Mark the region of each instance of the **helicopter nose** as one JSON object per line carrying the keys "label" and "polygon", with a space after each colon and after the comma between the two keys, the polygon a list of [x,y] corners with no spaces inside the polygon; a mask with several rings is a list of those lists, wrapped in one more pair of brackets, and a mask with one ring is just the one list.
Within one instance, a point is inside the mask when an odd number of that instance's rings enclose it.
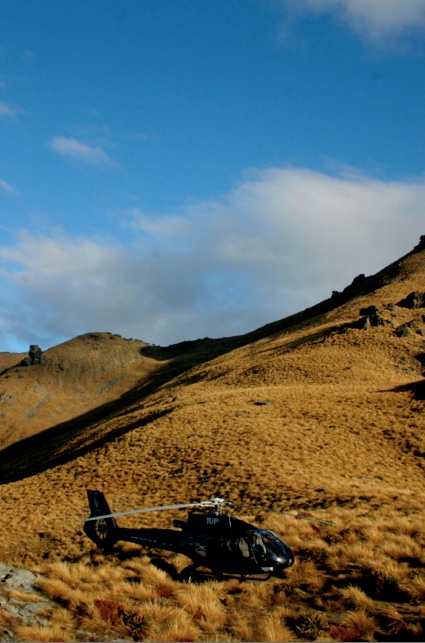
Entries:
{"label": "helicopter nose", "polygon": [[284,557],[283,556],[279,556],[277,560],[275,562],[275,568],[278,569],[282,570],[292,566],[294,563],[294,559],[293,555],[289,555]]}
{"label": "helicopter nose", "polygon": [[284,557],[282,557],[285,562],[286,566],[287,567],[291,567],[294,563],[294,555],[291,549],[287,546],[284,548],[286,549]]}

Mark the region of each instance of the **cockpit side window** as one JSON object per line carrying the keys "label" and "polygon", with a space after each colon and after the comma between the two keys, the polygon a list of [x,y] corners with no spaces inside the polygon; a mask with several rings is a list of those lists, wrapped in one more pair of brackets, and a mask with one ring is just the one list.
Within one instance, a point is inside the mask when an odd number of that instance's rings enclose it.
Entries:
{"label": "cockpit side window", "polygon": [[267,551],[262,536],[259,532],[255,532],[253,538],[253,545],[257,551],[264,553]]}
{"label": "cockpit side window", "polygon": [[246,535],[248,540],[250,549],[255,559],[260,563],[265,557],[267,553],[267,549],[263,541],[261,532],[259,530],[255,531],[251,531]]}

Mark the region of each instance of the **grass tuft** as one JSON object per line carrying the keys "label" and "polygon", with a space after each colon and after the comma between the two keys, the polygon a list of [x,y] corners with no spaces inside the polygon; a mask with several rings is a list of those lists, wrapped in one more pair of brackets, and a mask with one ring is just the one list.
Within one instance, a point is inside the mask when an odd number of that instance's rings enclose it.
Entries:
{"label": "grass tuft", "polygon": [[374,634],[378,631],[379,627],[376,619],[372,616],[364,609],[360,607],[360,609],[350,611],[346,614],[342,624],[358,632],[360,639],[373,640]]}
{"label": "grass tuft", "polygon": [[309,641],[313,641],[320,637],[324,631],[325,623],[321,614],[314,612],[301,612],[298,616],[290,620],[291,625],[298,636]]}
{"label": "grass tuft", "polygon": [[42,643],[65,643],[74,640],[64,635],[62,628],[56,625],[52,626],[48,625],[24,625],[20,624],[15,627],[15,632],[18,636],[20,641],[26,641],[31,642],[36,641]]}

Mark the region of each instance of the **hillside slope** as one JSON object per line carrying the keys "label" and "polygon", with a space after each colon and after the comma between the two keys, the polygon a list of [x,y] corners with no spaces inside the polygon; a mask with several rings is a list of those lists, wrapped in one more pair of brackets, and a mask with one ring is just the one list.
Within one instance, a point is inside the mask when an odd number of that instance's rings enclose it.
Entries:
{"label": "hillside slope", "polygon": [[[46,365],[9,370],[0,377],[3,395],[45,387],[40,395],[51,396],[39,411],[39,424],[23,430],[24,439],[10,444],[0,452],[0,507],[3,519],[0,529],[0,560],[9,564],[36,566],[62,559],[75,562],[94,559],[93,545],[83,534],[82,525],[87,513],[85,489],[103,488],[115,511],[219,496],[254,507],[247,516],[272,508],[299,511],[336,522],[339,539],[350,525],[354,545],[347,584],[355,583],[359,571],[352,561],[365,558],[366,520],[407,534],[419,548],[424,545],[423,531],[425,488],[425,379],[425,308],[420,300],[413,305],[411,293],[425,291],[425,250],[422,243],[416,250],[374,276],[355,280],[346,290],[308,310],[239,337],[189,342],[166,348],[112,338],[105,334],[80,337],[46,352]],[[280,522],[269,514],[266,519],[273,530],[284,530],[296,551],[306,550],[298,535],[299,523]],[[424,554],[405,554],[404,570],[407,574],[425,566]],[[58,364],[66,363],[67,378],[59,395]],[[169,525],[170,516],[162,513],[149,518],[149,524]],[[338,565],[329,553],[328,565],[320,573],[333,575]],[[95,409],[96,393],[103,385],[106,396]],[[18,405],[10,415],[19,424]],[[385,556],[397,562],[400,556],[386,552]],[[121,524],[134,525],[134,519],[126,517]]]}

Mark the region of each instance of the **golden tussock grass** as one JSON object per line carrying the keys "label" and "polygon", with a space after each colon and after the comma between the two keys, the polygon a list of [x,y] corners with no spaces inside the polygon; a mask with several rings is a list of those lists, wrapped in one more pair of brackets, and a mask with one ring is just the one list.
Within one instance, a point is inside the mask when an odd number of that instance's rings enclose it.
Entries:
{"label": "golden tussock grass", "polygon": [[170,608],[163,607],[152,604],[150,610],[148,606],[145,610],[151,624],[147,632],[148,640],[155,641],[196,641],[203,637],[202,632],[197,621],[192,618],[185,610],[180,610],[176,607]]}
{"label": "golden tussock grass", "polygon": [[12,627],[15,621],[14,617],[0,608],[0,626],[1,626],[8,629]]}
{"label": "golden tussock grass", "polygon": [[224,592],[218,583],[214,588],[214,584],[209,583],[198,586],[194,585],[190,585],[178,591],[176,597],[177,602],[204,631],[215,631],[223,628],[226,623],[226,614],[222,604],[219,599],[217,589],[220,593]]}
{"label": "golden tussock grass", "polygon": [[317,593],[321,591],[325,582],[325,577],[324,573],[317,569],[316,563],[312,560],[301,560],[295,567],[290,569],[287,573],[287,577],[290,584],[294,587],[299,587],[311,593]]}
{"label": "golden tussock grass", "polygon": [[83,585],[77,589],[72,588],[65,582],[61,580],[53,578],[47,578],[38,580],[38,586],[44,596],[56,602],[60,605],[70,608],[75,608],[82,604],[86,600],[87,594]]}
{"label": "golden tussock grass", "polygon": [[373,600],[361,589],[357,586],[349,585],[349,586],[341,589],[340,594],[343,601],[346,604],[357,609],[359,608],[373,613],[375,608],[375,604]]}
{"label": "golden tussock grass", "polygon": [[19,602],[25,603],[30,602],[38,602],[42,599],[36,596],[35,597],[33,592],[29,592],[22,590],[17,589],[13,589],[8,592],[8,597],[13,600]]}
{"label": "golden tussock grass", "polygon": [[14,629],[20,641],[36,642],[47,642],[56,643],[72,641],[72,634],[69,638],[69,634],[65,633],[62,627],[58,625],[17,625]]}
{"label": "golden tussock grass", "polygon": [[342,625],[346,626],[357,632],[359,639],[363,639],[367,641],[374,641],[375,633],[380,629],[377,621],[367,610],[360,608],[355,610],[351,610],[347,612],[342,621]]}
{"label": "golden tussock grass", "polygon": [[273,614],[262,618],[258,624],[257,629],[259,636],[258,638],[262,641],[270,642],[283,641],[293,641],[295,637],[293,632],[286,626],[284,620],[278,615]]}
{"label": "golden tussock grass", "polygon": [[409,592],[411,596],[411,600],[416,603],[420,604],[425,602],[425,575],[414,577],[410,580]]}
{"label": "golden tussock grass", "polygon": [[230,627],[230,631],[233,641],[251,641],[255,639],[255,634],[257,630],[257,622],[253,614],[244,610],[244,613],[235,612],[232,616]]}

